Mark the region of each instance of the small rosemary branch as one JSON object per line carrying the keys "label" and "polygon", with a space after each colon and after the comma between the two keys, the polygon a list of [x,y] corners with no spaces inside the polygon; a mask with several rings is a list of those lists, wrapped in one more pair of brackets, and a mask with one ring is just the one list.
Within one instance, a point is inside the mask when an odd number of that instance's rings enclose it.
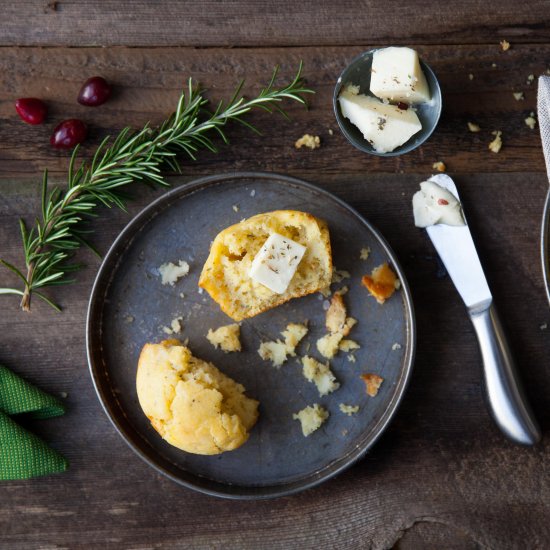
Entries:
{"label": "small rosemary branch", "polygon": [[87,231],[82,223],[85,218],[96,215],[94,211],[99,205],[116,206],[125,210],[124,198],[121,193],[121,188],[137,181],[155,185],[168,186],[160,171],[167,168],[181,173],[177,155],[183,152],[194,161],[200,149],[217,150],[209,134],[219,135],[224,142],[229,143],[223,128],[230,121],[237,121],[259,134],[257,129],[241,117],[257,106],[269,112],[276,111],[288,118],[280,104],[285,98],[305,104],[303,94],[314,92],[305,87],[301,77],[302,67],[301,62],[298,71],[291,83],[279,89],[273,86],[279,70],[276,66],[269,84],[254,98],[247,101],[241,94],[244,81],[240,83],[227,104],[220,102],[214,112],[205,110],[208,101],[189,81],[187,93],[182,93],[175,112],[157,128],[150,128],[147,124],[141,131],[133,131],[129,128],[123,129],[113,141],[108,137],[100,144],[92,159],[75,168],[78,146],[74,150],[70,160],[66,190],[55,187],[48,193],[48,173],[44,173],[42,185],[41,219],[36,219],[36,225],[28,230],[24,220],[19,220],[26,265],[26,275],[18,268],[0,258],[0,263],[17,275],[23,284],[23,290],[12,288],[0,288],[0,294],[21,295],[21,309],[29,312],[33,293],[60,312],[60,307],[39,290],[49,286],[67,284],[74,281],[67,276],[81,267],[69,261],[75,250],[84,245],[97,252],[85,239]]}

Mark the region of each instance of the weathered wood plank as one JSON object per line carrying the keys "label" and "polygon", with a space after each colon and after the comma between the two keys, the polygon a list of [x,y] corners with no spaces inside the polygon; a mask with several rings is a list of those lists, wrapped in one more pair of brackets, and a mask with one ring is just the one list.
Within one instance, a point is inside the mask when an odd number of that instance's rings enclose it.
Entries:
{"label": "weathered wood plank", "polygon": [[[230,97],[237,82],[242,78],[248,79],[247,92],[252,94],[266,83],[275,64],[282,63],[282,80],[290,78],[302,58],[308,83],[317,93],[311,99],[308,112],[299,105],[287,105],[293,121],[289,123],[261,112],[251,116],[265,134],[260,140],[244,127],[232,126],[228,131],[233,143],[231,147],[222,147],[220,155],[203,154],[197,162],[185,162],[185,173],[191,174],[238,169],[266,169],[285,172],[290,163],[314,178],[320,172],[360,174],[430,171],[435,161],[443,160],[452,173],[476,173],[520,171],[544,171],[544,164],[538,130],[530,130],[523,121],[536,106],[536,84],[527,84],[528,75],[544,74],[549,68],[550,45],[517,46],[505,53],[497,45],[488,47],[469,46],[459,47],[442,46],[420,47],[420,52],[438,74],[443,89],[444,112],[437,131],[425,145],[408,155],[390,158],[374,157],[355,150],[339,132],[332,110],[333,87],[342,68],[364,48],[296,48],[256,50],[134,49],[74,49],[4,48],[0,57],[0,146],[0,179],[28,178],[46,168],[56,177],[63,177],[69,153],[52,150],[48,137],[56,123],[66,118],[83,118],[90,126],[90,137],[82,152],[89,156],[104,135],[113,134],[126,125],[138,127],[149,121],[158,124],[174,107],[181,88],[191,76],[205,87],[213,101]],[[116,85],[115,98],[99,108],[85,108],[75,101],[81,82],[93,74],[102,74]],[[13,107],[15,98],[41,96],[51,106],[47,124],[33,128],[21,122]],[[294,150],[293,143],[305,132],[320,134],[324,146],[316,151]],[[487,147],[497,129],[503,132],[504,146],[499,154],[491,153]],[[483,130],[476,134],[468,132],[467,121],[477,122]],[[524,91],[525,100],[516,101],[511,92]]]}
{"label": "weathered wood plank", "polygon": [[405,43],[412,44],[441,43],[451,44],[496,43],[501,39],[526,42],[547,42],[550,37],[550,15],[545,0],[533,0],[519,5],[512,0],[502,0],[496,5],[475,0],[458,0],[454,2],[435,2],[427,0],[412,2],[400,0],[389,3],[371,1],[359,2],[348,0],[338,2],[307,0],[300,2],[241,1],[221,2],[210,0],[198,2],[170,0],[151,2],[140,0],[125,4],[114,0],[91,0],[85,3],[71,0],[21,0],[3,4],[3,22],[0,28],[0,45],[133,46],[194,46],[201,47],[339,45]]}

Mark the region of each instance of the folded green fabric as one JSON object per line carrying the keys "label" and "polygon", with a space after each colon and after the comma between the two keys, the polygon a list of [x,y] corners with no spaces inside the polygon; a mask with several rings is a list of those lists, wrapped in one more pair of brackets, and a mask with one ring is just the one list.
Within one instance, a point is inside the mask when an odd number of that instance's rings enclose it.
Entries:
{"label": "folded green fabric", "polygon": [[39,419],[50,418],[64,414],[65,408],[62,402],[25,381],[4,366],[0,365],[0,480],[8,480],[23,479],[60,472],[67,469],[68,463],[64,457],[52,449],[42,440],[19,425],[12,416],[23,415],[27,417]]}

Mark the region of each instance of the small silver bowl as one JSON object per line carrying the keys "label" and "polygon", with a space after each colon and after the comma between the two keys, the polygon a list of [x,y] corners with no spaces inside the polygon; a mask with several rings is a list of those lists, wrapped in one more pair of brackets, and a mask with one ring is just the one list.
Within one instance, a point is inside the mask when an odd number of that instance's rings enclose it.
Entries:
{"label": "small silver bowl", "polygon": [[338,97],[343,87],[349,84],[359,85],[361,93],[375,97],[370,91],[371,70],[373,54],[378,49],[372,49],[361,54],[352,60],[339,77],[334,90],[333,99],[333,106],[336,119],[341,131],[352,145],[363,152],[382,157],[389,157],[401,155],[409,152],[418,147],[428,139],[434,131],[439,121],[442,109],[442,101],[440,85],[433,71],[427,64],[420,60],[420,64],[429,86],[431,98],[429,102],[414,105],[416,113],[422,125],[422,129],[410,138],[407,142],[390,152],[383,153],[377,152],[365,138],[359,129],[341,113]]}

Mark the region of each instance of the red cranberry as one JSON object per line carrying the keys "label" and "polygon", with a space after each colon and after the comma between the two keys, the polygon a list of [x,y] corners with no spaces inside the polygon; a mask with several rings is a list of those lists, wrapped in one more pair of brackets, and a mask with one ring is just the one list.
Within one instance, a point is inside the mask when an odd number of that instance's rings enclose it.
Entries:
{"label": "red cranberry", "polygon": [[21,98],[16,100],[15,104],[15,108],[21,119],[26,122],[33,125],[41,124],[45,120],[47,113],[47,107],[45,103],[39,99],[35,98]]}
{"label": "red cranberry", "polygon": [[111,94],[111,87],[103,77],[96,76],[87,80],[83,85],[80,91],[77,99],[80,104],[88,106],[98,106],[106,102],[109,98]]}
{"label": "red cranberry", "polygon": [[87,126],[80,119],[69,119],[62,122],[55,128],[50,140],[50,144],[55,148],[68,149],[72,148],[76,145],[83,142],[87,136]]}
{"label": "red cranberry", "polygon": [[399,102],[398,101],[397,106],[400,110],[406,110],[410,107],[409,106],[407,103],[403,102]]}

